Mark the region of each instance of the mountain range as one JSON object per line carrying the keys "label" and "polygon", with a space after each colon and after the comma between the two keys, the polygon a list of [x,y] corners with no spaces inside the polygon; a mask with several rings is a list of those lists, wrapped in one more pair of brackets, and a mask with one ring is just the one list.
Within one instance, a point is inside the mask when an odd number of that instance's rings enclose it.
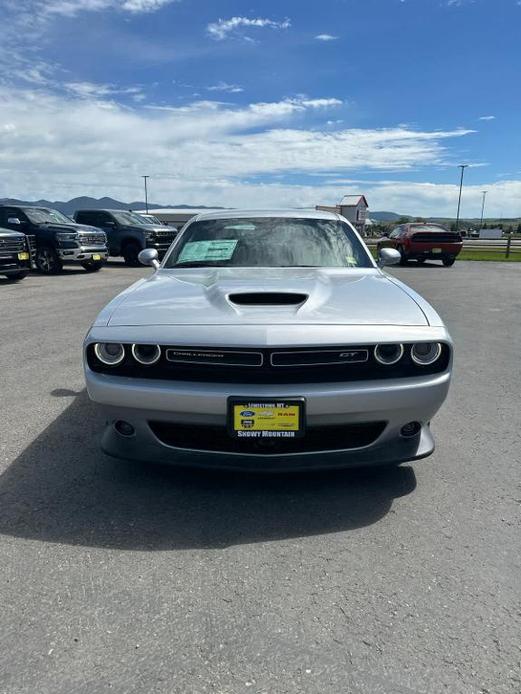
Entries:
{"label": "mountain range", "polygon": [[[23,206],[28,205],[38,206],[56,209],[69,216],[79,209],[111,209],[134,210],[143,210],[146,206],[144,201],[123,202],[109,197],[95,198],[84,196],[74,198],[68,201],[51,201],[47,200],[27,201],[10,198],[0,198],[0,204],[7,204]],[[394,212],[384,211],[375,211],[369,210],[369,218],[378,222],[395,222],[401,220],[414,221],[415,217],[407,215],[401,215]],[[162,205],[150,202],[148,204],[149,209],[166,209],[171,208],[194,209],[226,209],[222,207],[202,205],[190,205],[182,204]],[[455,218],[429,217],[425,221],[450,223]],[[466,219],[471,222],[476,220]]]}
{"label": "mountain range", "polygon": [[[111,209],[134,210],[141,210],[145,209],[146,205],[144,201],[123,202],[109,197],[104,197],[97,199],[91,197],[84,196],[65,201],[51,201],[43,199],[35,201],[28,201],[10,198],[6,198],[0,199],[0,204],[25,205],[31,205],[51,208],[56,209],[67,215],[72,215],[73,212],[79,209]],[[176,208],[189,209],[193,208],[224,209],[215,206],[178,204],[164,205],[148,202],[149,209],[161,209]],[[403,216],[392,212],[378,211],[372,212],[371,210],[370,215],[371,219],[378,221],[396,221]]]}

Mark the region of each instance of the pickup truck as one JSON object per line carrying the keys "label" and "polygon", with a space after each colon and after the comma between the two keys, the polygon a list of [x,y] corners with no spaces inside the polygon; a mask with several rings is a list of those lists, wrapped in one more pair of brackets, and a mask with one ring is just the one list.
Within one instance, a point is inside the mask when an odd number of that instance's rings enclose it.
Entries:
{"label": "pickup truck", "polygon": [[123,256],[126,264],[135,267],[139,266],[138,256],[141,250],[148,248],[156,249],[160,259],[164,256],[177,234],[177,229],[160,224],[149,223],[139,215],[130,211],[109,209],[101,210],[77,210],[73,215],[75,220],[79,223],[92,225],[101,229],[106,233],[108,240],[109,252],[111,256]]}
{"label": "pickup truck", "polygon": [[4,275],[11,281],[16,281],[25,278],[30,269],[30,252],[26,236],[23,233],[15,232],[0,227],[0,275]]}
{"label": "pickup truck", "polygon": [[56,274],[61,272],[64,264],[73,263],[79,264],[88,272],[98,271],[103,265],[108,256],[105,233],[90,226],[78,224],[57,210],[42,207],[26,206],[2,205],[0,209],[0,227],[20,232],[34,239],[34,261],[38,270],[45,274]]}

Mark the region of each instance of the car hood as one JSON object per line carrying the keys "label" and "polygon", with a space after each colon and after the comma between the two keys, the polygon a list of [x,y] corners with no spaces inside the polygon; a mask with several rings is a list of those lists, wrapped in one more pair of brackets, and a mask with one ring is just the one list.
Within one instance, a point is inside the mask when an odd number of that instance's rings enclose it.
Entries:
{"label": "car hood", "polygon": [[55,223],[43,224],[39,224],[40,227],[51,231],[62,232],[87,232],[92,233],[96,232],[100,233],[103,231],[99,228],[94,226],[82,224],[72,222],[65,224]]}
{"label": "car hood", "polygon": [[[110,326],[229,325],[317,324],[326,325],[393,325],[423,326],[430,325],[423,310],[407,289],[377,269],[297,269],[293,268],[257,269],[245,268],[160,270],[117,297],[107,308],[106,317]],[[268,292],[284,303],[274,305],[264,305],[262,294]]]}
{"label": "car hood", "polygon": [[8,229],[2,228],[0,228],[0,238],[16,239],[17,238],[24,238],[25,236],[23,233],[19,232],[12,231]]}

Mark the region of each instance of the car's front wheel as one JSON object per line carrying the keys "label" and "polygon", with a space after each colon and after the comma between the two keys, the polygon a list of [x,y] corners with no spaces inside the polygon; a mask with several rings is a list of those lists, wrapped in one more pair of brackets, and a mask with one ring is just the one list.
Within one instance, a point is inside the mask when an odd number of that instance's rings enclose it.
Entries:
{"label": "car's front wheel", "polygon": [[90,273],[99,271],[103,266],[104,263],[101,261],[86,261],[82,263],[81,262],[82,267],[88,272],[90,272]]}
{"label": "car's front wheel", "polygon": [[127,243],[124,247],[122,252],[124,259],[126,265],[132,267],[136,267],[140,265],[138,258],[141,249],[139,245],[135,243]]}
{"label": "car's front wheel", "polygon": [[63,265],[56,251],[50,246],[40,246],[36,252],[35,262],[38,270],[44,274],[57,274],[62,271]]}
{"label": "car's front wheel", "polygon": [[454,265],[456,258],[454,257],[446,257],[442,259],[443,265],[446,267],[450,267]]}
{"label": "car's front wheel", "polygon": [[409,259],[403,247],[399,246],[397,249],[399,252],[401,257],[400,260],[400,265],[404,266],[407,265]]}

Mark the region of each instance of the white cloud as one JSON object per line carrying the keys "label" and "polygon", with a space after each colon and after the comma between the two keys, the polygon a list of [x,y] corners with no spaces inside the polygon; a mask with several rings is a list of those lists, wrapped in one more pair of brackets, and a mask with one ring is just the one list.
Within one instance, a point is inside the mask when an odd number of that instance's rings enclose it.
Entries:
{"label": "white cloud", "polygon": [[333,41],[338,39],[340,37],[333,35],[324,33],[322,34],[316,35],[314,38],[317,40],[324,42],[328,42]]}
{"label": "white cloud", "polygon": [[43,0],[24,0],[28,6],[32,5],[35,11],[39,10],[44,15],[59,15],[72,17],[82,12],[86,12],[99,11],[111,8],[126,11],[133,13],[145,13],[154,11],[179,0],[50,0],[48,3]]}
{"label": "white cloud", "polygon": [[224,81],[220,81],[214,85],[211,85],[205,88],[208,91],[215,91],[231,93],[239,93],[245,91],[241,86],[234,84],[230,84]]}
{"label": "white cloud", "polygon": [[479,120],[486,121],[488,121],[495,120],[496,116],[492,115],[487,115],[489,116],[483,116],[479,117]]}
{"label": "white cloud", "polygon": [[[283,183],[286,175],[337,172],[336,177],[349,172],[409,170],[416,166],[444,164],[451,157],[445,144],[468,135],[471,130],[421,131],[404,128],[323,130],[305,129],[307,114],[328,112],[342,103],[337,99],[302,97],[275,102],[254,103],[239,107],[214,101],[201,101],[181,107],[131,108],[100,98],[100,85],[75,82],[76,96],[0,87],[0,197],[59,199],[86,194],[111,195],[130,200],[140,194],[142,171],[151,173],[151,195],[156,202],[253,206],[300,206],[336,200],[353,187],[348,183],[333,184],[324,176],[317,185],[291,185]],[[457,186],[395,182],[377,184],[368,182],[363,192],[370,194],[372,209],[385,207],[420,214],[450,210]],[[489,185],[497,188],[491,200],[501,201],[504,215],[519,204],[521,182],[504,182]],[[464,205],[471,207],[471,191],[465,187]],[[102,84],[109,92],[116,87]]]}
{"label": "white cloud", "polygon": [[288,28],[291,24],[289,18],[282,21],[277,21],[265,18],[251,18],[236,16],[226,20],[220,19],[216,22],[208,24],[207,29],[208,34],[216,40],[223,40],[232,35],[240,34],[241,29],[248,28],[267,28],[279,30]]}
{"label": "white cloud", "polygon": [[89,98],[102,98],[107,96],[128,94],[133,95],[136,100],[141,100],[143,97],[141,87],[119,87],[109,84],[102,84],[83,81],[81,82],[68,82],[63,85],[65,89],[78,97]]}

